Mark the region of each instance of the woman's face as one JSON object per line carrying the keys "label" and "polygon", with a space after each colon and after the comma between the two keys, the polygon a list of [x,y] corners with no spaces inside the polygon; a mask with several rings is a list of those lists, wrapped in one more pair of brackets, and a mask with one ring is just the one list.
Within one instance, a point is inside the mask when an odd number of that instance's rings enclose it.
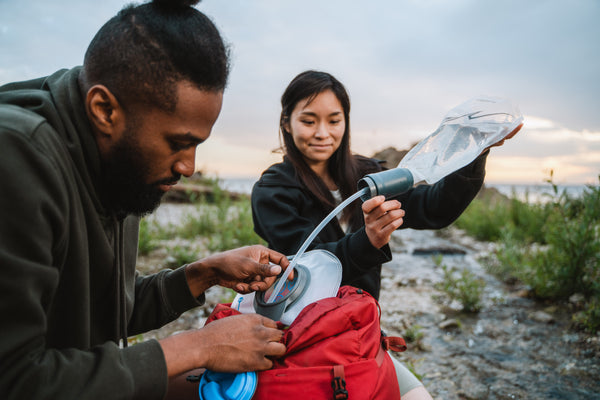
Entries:
{"label": "woman's face", "polygon": [[292,113],[289,121],[284,128],[291,133],[295,144],[302,154],[305,160],[312,169],[326,166],[330,158],[339,147],[345,131],[345,117],[341,103],[331,90],[327,90],[317,95],[308,105],[307,99],[299,101]]}

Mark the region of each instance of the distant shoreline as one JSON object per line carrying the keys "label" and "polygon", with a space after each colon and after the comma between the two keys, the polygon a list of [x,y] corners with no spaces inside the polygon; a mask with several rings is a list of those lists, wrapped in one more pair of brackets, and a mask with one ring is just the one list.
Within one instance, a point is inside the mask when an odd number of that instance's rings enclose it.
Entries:
{"label": "distant shoreline", "polygon": [[[544,197],[553,193],[551,184],[499,184],[486,182],[485,186],[497,189],[500,193],[510,197],[515,197],[522,201],[537,202],[544,201]],[[222,187],[228,191],[245,194],[250,194],[254,183],[259,178],[241,177],[236,178],[219,178]],[[557,185],[559,193],[566,189],[569,195],[576,197],[580,196],[587,186],[582,183],[577,185]]]}

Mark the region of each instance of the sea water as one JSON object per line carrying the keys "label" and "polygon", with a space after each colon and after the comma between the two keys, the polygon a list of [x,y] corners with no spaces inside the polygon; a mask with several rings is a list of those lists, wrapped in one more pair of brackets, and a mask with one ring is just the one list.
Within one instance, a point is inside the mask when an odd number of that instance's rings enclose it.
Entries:
{"label": "sea water", "polygon": [[[551,184],[538,183],[490,183],[486,182],[485,187],[498,189],[497,190],[508,197],[513,197],[519,200],[530,203],[541,203],[546,202],[548,198],[553,192]],[[220,181],[222,188],[231,192],[250,195],[254,184],[258,179],[258,177],[247,177],[245,178],[224,178]],[[573,197],[580,197],[586,188],[585,184],[575,185],[557,184],[558,192],[565,190]]]}

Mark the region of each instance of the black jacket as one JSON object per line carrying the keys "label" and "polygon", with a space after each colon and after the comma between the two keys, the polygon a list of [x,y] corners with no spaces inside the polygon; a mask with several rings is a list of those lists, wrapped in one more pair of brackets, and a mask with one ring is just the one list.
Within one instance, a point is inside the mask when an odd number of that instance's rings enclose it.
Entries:
{"label": "black jacket", "polygon": [[99,152],[85,110],[78,83],[79,68],[58,72],[48,77],[27,82],[14,83],[0,87],[0,172],[3,182],[0,194],[0,399],[161,399],[167,390],[167,371],[163,353],[158,341],[150,340],[121,349],[117,343],[123,337],[154,329],[176,318],[183,312],[200,304],[189,290],[183,269],[162,271],[153,275],[143,276],[136,273],[138,218],[131,216],[121,219],[103,209],[96,189],[100,170]]}
{"label": "black jacket", "polygon": [[[288,255],[293,255],[318,224],[324,219],[331,210],[323,205],[299,180],[292,163],[285,157],[282,163],[274,164],[266,170],[255,184],[252,191],[252,209],[255,232],[268,242],[269,247]],[[399,228],[428,229],[438,229],[448,225],[458,218],[476,195],[483,184],[487,152],[471,163],[433,185],[420,185],[397,197],[406,213],[403,225]],[[380,289],[381,264],[393,259],[388,244],[379,249],[372,246],[365,232],[364,222],[346,235],[335,217],[318,235],[308,249],[316,248],[329,250],[339,258],[343,267],[342,285],[346,284],[361,288],[378,298]],[[378,163],[372,159],[369,170],[378,169]]]}

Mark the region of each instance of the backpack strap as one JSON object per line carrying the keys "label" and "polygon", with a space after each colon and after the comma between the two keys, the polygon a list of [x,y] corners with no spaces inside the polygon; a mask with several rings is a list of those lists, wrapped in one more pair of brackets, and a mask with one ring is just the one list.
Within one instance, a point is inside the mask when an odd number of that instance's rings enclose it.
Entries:
{"label": "backpack strap", "polygon": [[405,341],[402,337],[391,336],[387,336],[387,334],[381,329],[381,342],[382,348],[386,351],[391,350],[397,352],[404,352],[407,348]]}
{"label": "backpack strap", "polygon": [[387,352],[387,350],[391,350],[397,352],[402,352],[406,350],[407,348],[405,341],[402,337],[393,337],[383,336],[381,342],[382,342],[382,346]]}
{"label": "backpack strap", "polygon": [[344,365],[335,365],[333,368],[333,378],[331,382],[331,385],[333,389],[333,400],[348,400],[348,393],[346,389],[346,384],[344,370]]}

